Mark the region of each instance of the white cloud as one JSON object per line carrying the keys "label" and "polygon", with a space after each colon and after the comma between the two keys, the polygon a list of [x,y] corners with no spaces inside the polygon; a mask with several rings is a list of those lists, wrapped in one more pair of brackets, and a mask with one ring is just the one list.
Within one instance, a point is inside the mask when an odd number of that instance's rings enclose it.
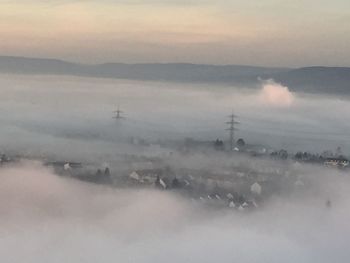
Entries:
{"label": "white cloud", "polygon": [[265,104],[269,106],[278,107],[288,107],[292,106],[295,100],[295,96],[294,95],[287,87],[275,82],[274,80],[268,80],[263,83],[262,88],[262,89],[259,96],[261,101]]}

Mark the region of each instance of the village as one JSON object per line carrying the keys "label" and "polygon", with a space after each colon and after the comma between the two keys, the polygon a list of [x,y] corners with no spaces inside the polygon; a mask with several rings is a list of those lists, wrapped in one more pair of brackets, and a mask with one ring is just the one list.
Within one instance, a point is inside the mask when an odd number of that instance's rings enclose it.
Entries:
{"label": "village", "polygon": [[[167,154],[159,156],[144,156],[140,154],[125,154],[111,164],[87,163],[63,160],[44,161],[44,165],[52,169],[57,175],[69,177],[91,183],[107,185],[115,188],[157,189],[161,191],[169,191],[187,198],[198,204],[218,208],[226,208],[241,211],[249,211],[263,206],[265,201],[273,196],[303,190],[308,183],[298,171],[298,167],[304,164],[311,165],[316,165],[325,169],[335,168],[346,173],[350,162],[341,154],[338,148],[338,154],[327,152],[320,154],[313,154],[299,151],[295,154],[290,154],[285,150],[274,151],[261,146],[248,146],[241,137],[234,145],[232,152],[225,147],[225,143],[218,139],[211,142],[200,142],[193,139],[186,139],[181,143],[177,143],[176,148],[167,148]],[[19,156],[12,157],[2,154],[0,160],[1,166],[14,163],[23,158]],[[188,165],[187,158],[191,163],[191,158],[201,158],[201,162],[197,165]],[[145,140],[137,140],[145,145]]]}
{"label": "village", "polygon": [[[124,143],[133,147],[133,153],[120,153],[113,159],[106,162],[95,161],[91,162],[85,162],[77,156],[74,160],[58,160],[54,157],[35,155],[29,156],[1,154],[0,159],[0,166],[16,163],[23,159],[35,160],[40,162],[58,175],[72,178],[91,183],[107,185],[115,188],[156,189],[163,191],[169,191],[190,199],[195,203],[217,208],[227,208],[241,211],[256,209],[261,206],[272,196],[287,194],[298,191],[302,192],[309,182],[304,178],[298,168],[303,165],[313,165],[327,169],[332,168],[347,173],[350,162],[344,155],[341,148],[337,147],[334,153],[329,150],[322,153],[297,152],[291,153],[284,149],[273,149],[268,146],[247,143],[244,138],[235,139],[236,116],[232,113],[229,117],[228,126],[229,140],[225,141],[219,138],[212,140],[199,140],[195,138],[185,138],[181,140],[171,140],[167,139],[151,141],[141,137],[132,136],[124,139]],[[126,120],[118,106],[113,117],[118,124]],[[152,149],[157,149],[156,153],[150,153]]]}

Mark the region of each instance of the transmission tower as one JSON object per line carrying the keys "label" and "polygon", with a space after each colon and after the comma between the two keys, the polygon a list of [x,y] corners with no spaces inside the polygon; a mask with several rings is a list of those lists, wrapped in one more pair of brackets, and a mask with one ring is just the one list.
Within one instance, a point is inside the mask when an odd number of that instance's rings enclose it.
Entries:
{"label": "transmission tower", "polygon": [[235,121],[235,119],[237,116],[232,113],[232,114],[227,117],[229,117],[229,121],[225,123],[229,125],[229,126],[226,130],[230,131],[229,132],[229,136],[230,150],[232,153],[235,142],[234,139],[234,134],[235,130],[238,130],[235,127],[236,124],[239,124],[239,122]]}
{"label": "transmission tower", "polygon": [[122,116],[123,111],[121,110],[120,109],[119,104],[116,111],[114,111],[115,116],[112,117],[117,120],[125,119],[126,118]]}

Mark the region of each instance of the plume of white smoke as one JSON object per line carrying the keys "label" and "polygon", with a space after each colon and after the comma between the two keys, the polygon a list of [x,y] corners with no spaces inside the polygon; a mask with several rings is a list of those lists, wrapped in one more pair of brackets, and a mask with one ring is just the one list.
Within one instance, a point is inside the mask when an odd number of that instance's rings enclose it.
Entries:
{"label": "plume of white smoke", "polygon": [[260,92],[259,97],[262,103],[269,106],[276,107],[288,107],[292,106],[295,100],[295,96],[294,95],[287,87],[275,82],[274,80],[270,79],[271,80],[264,81],[262,84],[262,88]]}

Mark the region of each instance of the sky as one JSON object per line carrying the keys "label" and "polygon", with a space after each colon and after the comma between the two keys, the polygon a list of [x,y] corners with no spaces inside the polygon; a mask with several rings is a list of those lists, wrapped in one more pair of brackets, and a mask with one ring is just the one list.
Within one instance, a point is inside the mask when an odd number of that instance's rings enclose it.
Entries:
{"label": "sky", "polygon": [[58,58],[71,61],[86,63],[117,62],[137,63],[144,62],[183,62],[213,64],[239,64],[292,67],[317,65],[332,66],[350,66],[350,0],[259,0],[255,1],[229,0],[96,0],[0,0],[0,55]]}

